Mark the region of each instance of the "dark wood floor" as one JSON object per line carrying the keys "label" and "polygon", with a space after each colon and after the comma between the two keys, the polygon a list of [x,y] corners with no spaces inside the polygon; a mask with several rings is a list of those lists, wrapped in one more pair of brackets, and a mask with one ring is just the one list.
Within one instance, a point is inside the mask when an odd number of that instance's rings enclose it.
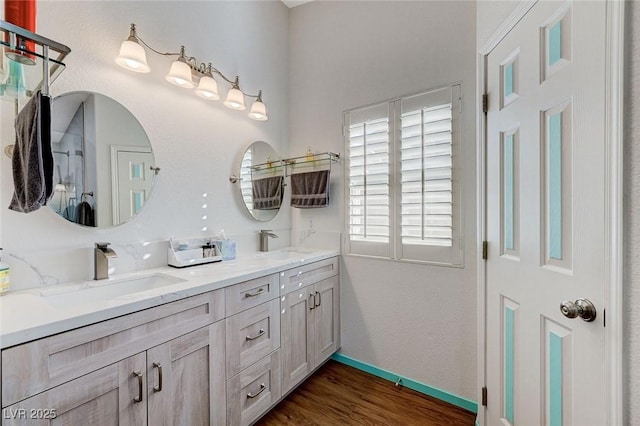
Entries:
{"label": "dark wood floor", "polygon": [[474,425],[475,414],[460,408],[403,387],[397,387],[392,383],[356,369],[334,361],[329,361],[311,377],[259,421],[256,426],[288,425],[295,426],[363,425],[416,426]]}

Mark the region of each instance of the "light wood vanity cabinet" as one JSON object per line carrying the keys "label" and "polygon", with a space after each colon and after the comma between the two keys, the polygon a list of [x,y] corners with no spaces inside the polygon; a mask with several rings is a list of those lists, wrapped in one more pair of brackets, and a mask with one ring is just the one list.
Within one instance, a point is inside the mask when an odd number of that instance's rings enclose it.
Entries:
{"label": "light wood vanity cabinet", "polygon": [[337,258],[333,258],[286,271],[281,274],[281,288],[291,290],[282,299],[281,313],[283,373],[283,393],[287,392],[297,385],[335,352],[340,346],[339,280]]}
{"label": "light wood vanity cabinet", "polygon": [[224,326],[222,322],[217,322],[130,357],[48,390],[4,409],[4,425],[49,424],[47,417],[55,419],[55,423],[65,425],[160,425],[175,426],[224,425],[226,413],[224,377],[221,373],[224,367]]}
{"label": "light wood vanity cabinet", "polygon": [[[32,415],[31,409],[55,410],[56,422],[63,424],[101,425],[113,420],[115,424],[156,425],[224,425],[226,413],[224,371],[224,320],[224,292],[220,290],[170,303],[6,349],[2,351],[2,388],[3,424],[50,424],[36,412]],[[162,369],[162,387],[158,388],[160,375]],[[30,422],[18,418],[24,414]],[[83,420],[66,422],[66,418]]]}
{"label": "light wood vanity cabinet", "polygon": [[[145,402],[133,403],[140,390],[138,379],[140,377],[142,389],[146,389],[146,379],[143,374],[146,362],[144,353],[140,353],[49,390],[3,409],[3,425],[7,426],[42,425],[49,424],[49,419],[55,418],[56,424],[69,425],[111,425],[130,426],[147,424],[147,408]],[[139,372],[141,376],[133,376],[134,371]]]}
{"label": "light wood vanity cabinet", "polygon": [[93,425],[249,425],[269,410],[290,390],[302,381],[340,347],[338,258],[331,258],[240,283],[218,290],[180,300],[4,349],[1,354],[2,376],[1,398],[3,411],[0,425],[42,425],[46,424]]}
{"label": "light wood vanity cabinet", "polygon": [[281,364],[279,351],[281,331],[280,321],[279,276],[275,274],[262,279],[249,281],[227,288],[226,296],[231,296],[231,300],[227,299],[227,308],[233,308],[235,314],[226,319],[227,424],[235,426],[248,425],[258,418],[281,398]]}
{"label": "light wood vanity cabinet", "polygon": [[225,360],[224,353],[224,338],[225,332],[224,323],[220,321],[153,348],[147,351],[147,376],[148,425],[159,425],[174,426],[225,425],[226,409],[224,369]]}

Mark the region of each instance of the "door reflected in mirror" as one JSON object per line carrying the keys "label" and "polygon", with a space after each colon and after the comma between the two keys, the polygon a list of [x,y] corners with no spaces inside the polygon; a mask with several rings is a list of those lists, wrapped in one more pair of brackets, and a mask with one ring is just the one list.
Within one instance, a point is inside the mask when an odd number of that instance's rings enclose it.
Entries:
{"label": "door reflected in mirror", "polygon": [[244,152],[241,162],[239,174],[239,187],[243,203],[248,213],[255,219],[262,222],[268,221],[274,218],[280,209],[284,193],[284,169],[277,152],[268,143],[261,141],[255,141]]}
{"label": "door reflected in mirror", "polygon": [[124,223],[141,211],[149,197],[157,171],[149,138],[137,119],[123,106],[116,101],[104,95],[88,92],[74,92],[54,98],[52,106],[52,147],[54,155],[54,173],[55,191],[48,204],[57,214],[69,221],[85,226],[108,227]]}

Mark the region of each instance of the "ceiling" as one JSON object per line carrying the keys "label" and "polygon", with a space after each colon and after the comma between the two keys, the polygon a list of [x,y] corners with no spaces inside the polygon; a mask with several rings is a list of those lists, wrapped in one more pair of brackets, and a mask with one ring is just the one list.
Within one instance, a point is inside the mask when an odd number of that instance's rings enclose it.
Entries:
{"label": "ceiling", "polygon": [[310,2],[314,0],[281,0],[287,7],[291,8]]}

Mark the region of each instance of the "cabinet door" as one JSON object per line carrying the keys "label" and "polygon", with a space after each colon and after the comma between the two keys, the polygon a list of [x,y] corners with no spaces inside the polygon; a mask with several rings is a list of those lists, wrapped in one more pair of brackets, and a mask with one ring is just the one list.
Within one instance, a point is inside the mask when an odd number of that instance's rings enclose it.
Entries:
{"label": "cabinet door", "polygon": [[226,421],[226,414],[224,344],[225,340],[224,323],[221,321],[182,336],[147,351],[147,366],[149,405],[148,412],[150,425],[185,426],[212,425],[224,425]]}
{"label": "cabinet door", "polygon": [[335,276],[314,285],[314,295],[313,299],[315,304],[313,311],[314,333],[314,368],[330,357],[340,347],[339,336],[340,319],[339,314],[340,309],[339,298],[340,289],[339,286],[339,277]]}
{"label": "cabinet door", "polygon": [[312,295],[312,285],[288,294],[281,298],[281,324],[282,328],[281,339],[281,348],[283,364],[283,395],[306,377],[313,370],[313,324],[312,317],[314,306]]}
{"label": "cabinet door", "polygon": [[146,385],[145,370],[146,362],[144,352],[131,357],[88,374],[6,408],[3,411],[3,425],[65,425],[102,426],[115,425],[113,426],[147,425]]}

